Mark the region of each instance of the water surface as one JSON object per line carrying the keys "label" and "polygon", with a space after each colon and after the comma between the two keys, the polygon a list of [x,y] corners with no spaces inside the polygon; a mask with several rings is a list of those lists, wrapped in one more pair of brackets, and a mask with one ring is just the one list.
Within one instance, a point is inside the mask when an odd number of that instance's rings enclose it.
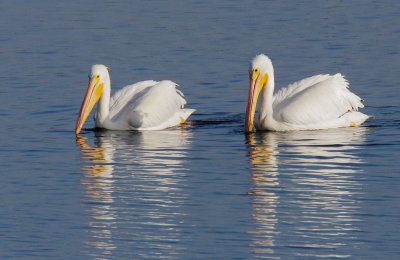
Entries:
{"label": "water surface", "polygon": [[[0,258],[51,259],[269,259],[349,258],[354,259],[396,259],[399,254],[399,198],[400,110],[398,84],[400,5],[396,1],[264,2],[220,1],[216,3],[200,1],[75,1],[29,1],[1,1],[0,32],[0,107],[1,165]],[[366,107],[362,112],[376,116],[362,127],[319,131],[243,134],[243,129],[248,81],[248,62],[257,53],[268,53],[274,64],[278,87],[317,73],[343,73],[350,82],[351,89],[365,100]],[[93,121],[89,119],[78,139],[72,131],[85,89],[90,65],[102,62],[109,67],[114,91],[135,81],[168,79],[178,82],[188,101],[188,107],[198,109],[187,125],[163,131],[141,132],[93,130]]]}

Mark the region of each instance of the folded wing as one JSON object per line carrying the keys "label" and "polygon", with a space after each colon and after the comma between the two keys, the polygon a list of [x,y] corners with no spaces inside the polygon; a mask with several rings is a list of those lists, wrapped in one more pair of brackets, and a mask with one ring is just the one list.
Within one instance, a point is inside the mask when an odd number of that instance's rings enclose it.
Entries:
{"label": "folded wing", "polygon": [[348,83],[340,73],[335,75],[319,75],[305,79],[290,85],[287,88],[280,91],[274,96],[273,109],[274,107],[274,118],[282,122],[300,125],[306,125],[333,120],[340,117],[350,111],[354,111],[363,106],[362,101],[358,96],[348,90]]}
{"label": "folded wing", "polygon": [[[173,126],[186,119],[194,110],[190,110],[191,112],[187,113],[189,110],[184,110],[183,108],[186,103],[182,93],[176,89],[177,85],[171,81],[163,81],[159,82],[151,81],[143,81],[130,86],[128,86],[116,93],[111,100],[110,109],[113,112],[112,119],[116,120],[121,117],[123,117],[133,129],[144,129],[155,130]],[[180,118],[181,115],[185,115],[188,114],[185,118]]]}

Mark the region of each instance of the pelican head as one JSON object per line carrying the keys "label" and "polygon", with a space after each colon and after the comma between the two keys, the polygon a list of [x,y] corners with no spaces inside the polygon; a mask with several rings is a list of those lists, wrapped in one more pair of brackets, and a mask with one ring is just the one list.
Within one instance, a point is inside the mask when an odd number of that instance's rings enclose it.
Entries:
{"label": "pelican head", "polygon": [[267,85],[270,75],[273,75],[273,68],[271,60],[264,54],[260,54],[255,57],[252,61],[250,65],[249,72],[249,82],[250,80],[248,99],[246,111],[245,124],[245,132],[254,132],[255,128],[254,127],[254,118],[258,97],[263,88]]}
{"label": "pelican head", "polygon": [[93,65],[90,72],[88,85],[80,110],[76,123],[75,132],[77,136],[82,128],[87,118],[92,110],[94,106],[99,100],[102,95],[105,83],[105,82],[109,82],[109,75],[107,67],[103,65]]}

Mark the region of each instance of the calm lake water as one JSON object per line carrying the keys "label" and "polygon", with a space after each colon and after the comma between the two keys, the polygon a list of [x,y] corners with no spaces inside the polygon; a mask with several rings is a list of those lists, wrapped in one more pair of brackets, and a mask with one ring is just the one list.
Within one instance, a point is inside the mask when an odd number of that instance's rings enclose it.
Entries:
{"label": "calm lake water", "polygon": [[[0,4],[0,122],[0,171],[0,258],[45,259],[270,259],[347,258],[356,259],[397,259],[400,254],[400,96],[399,91],[400,1],[214,1],[20,1],[2,0]],[[376,116],[362,127],[319,131],[243,134],[243,129],[248,81],[247,69],[250,59],[260,53],[267,53],[274,63],[278,87],[315,74],[342,72],[350,82],[351,89],[365,100],[366,108],[361,111]],[[178,83],[189,103],[188,107],[198,109],[186,126],[164,131],[149,132],[93,131],[93,120],[89,119],[77,140],[74,134],[74,124],[86,86],[90,66],[96,62],[109,66],[114,90],[136,81],[169,79]]]}

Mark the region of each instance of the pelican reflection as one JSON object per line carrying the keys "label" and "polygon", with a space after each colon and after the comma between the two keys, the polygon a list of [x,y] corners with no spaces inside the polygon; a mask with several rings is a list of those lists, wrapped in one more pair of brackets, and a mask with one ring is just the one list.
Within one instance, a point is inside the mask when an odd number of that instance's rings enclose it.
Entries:
{"label": "pelican reflection", "polygon": [[97,258],[121,257],[132,256],[139,258],[150,258],[160,255],[167,259],[177,255],[183,248],[177,241],[185,238],[181,226],[185,214],[181,207],[187,196],[183,189],[185,185],[184,180],[188,171],[185,166],[186,154],[190,141],[190,133],[182,129],[173,129],[168,131],[140,132],[96,131],[93,144],[89,145],[89,140],[84,137],[77,137],[77,143],[81,152],[81,157],[85,164],[82,168],[83,176],[82,185],[85,192],[85,204],[89,217],[88,232],[89,236],[86,242],[86,255]]}
{"label": "pelican reflection", "polygon": [[359,209],[359,203],[358,199],[361,193],[361,188],[357,179],[360,178],[362,160],[357,155],[357,150],[364,144],[366,128],[353,128],[318,131],[304,131],[279,133],[269,132],[247,135],[248,153],[252,183],[249,193],[252,197],[254,229],[250,231],[252,238],[251,246],[254,256],[258,258],[279,258],[279,250],[292,251],[292,257],[346,257],[351,256],[351,248],[355,246],[355,237],[358,231],[357,224],[360,220],[356,217]]}
{"label": "pelican reflection", "polygon": [[113,207],[114,200],[113,171],[114,167],[113,162],[113,155],[112,148],[109,143],[105,142],[101,138],[97,140],[97,144],[93,147],[87,144],[87,138],[79,135],[76,140],[81,152],[81,158],[87,163],[81,168],[86,178],[81,181],[86,194],[85,202],[90,206],[87,210],[89,214],[90,218],[88,225],[89,227],[88,231],[90,239],[85,242],[87,248],[96,248],[98,253],[88,252],[88,255],[95,257],[102,255],[110,255],[116,247],[114,244],[112,231],[116,226],[116,213]]}

